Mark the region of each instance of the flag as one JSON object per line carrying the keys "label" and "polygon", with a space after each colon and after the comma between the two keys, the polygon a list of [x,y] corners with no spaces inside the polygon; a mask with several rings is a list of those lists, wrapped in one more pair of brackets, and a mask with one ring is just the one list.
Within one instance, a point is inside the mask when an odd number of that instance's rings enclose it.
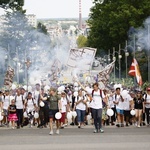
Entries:
{"label": "flag", "polygon": [[142,78],[139,67],[138,63],[135,58],[134,58],[130,67],[129,71],[129,75],[132,76],[136,77],[137,81],[137,82],[141,87],[142,83]]}
{"label": "flag", "polygon": [[104,69],[99,72],[98,77],[98,82],[101,83],[99,82],[103,83],[104,86],[106,86],[109,80],[110,76],[111,73],[114,67],[115,61],[113,61],[113,62],[107,65]]}

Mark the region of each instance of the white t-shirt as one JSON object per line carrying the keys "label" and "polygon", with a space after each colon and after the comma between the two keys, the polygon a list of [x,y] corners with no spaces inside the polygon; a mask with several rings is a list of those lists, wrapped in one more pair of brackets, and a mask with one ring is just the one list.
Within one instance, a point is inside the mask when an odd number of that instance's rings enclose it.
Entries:
{"label": "white t-shirt", "polygon": [[34,107],[35,101],[34,99],[29,99],[24,102],[27,103],[27,111],[29,112],[34,111]]}
{"label": "white t-shirt", "polygon": [[[146,93],[143,97],[145,101],[150,103],[150,95],[148,95],[148,93],[146,98]],[[146,109],[147,108],[150,108],[150,104],[145,104]]]}
{"label": "white t-shirt", "polygon": [[109,96],[108,99],[108,105],[110,108],[114,108],[115,106],[113,102],[113,96]]}
{"label": "white t-shirt", "polygon": [[10,96],[5,96],[4,98],[4,95],[2,99],[3,105],[3,109],[8,109],[8,108],[10,104]]}
{"label": "white t-shirt", "polygon": [[123,106],[124,106],[124,110],[130,110],[130,103],[133,99],[128,93],[127,95],[124,99]]}
{"label": "white t-shirt", "polygon": [[65,98],[61,97],[62,109],[62,113],[66,112],[67,100],[65,97],[63,97]]}
{"label": "white t-shirt", "polygon": [[18,96],[15,96],[16,106],[17,109],[23,109],[23,100],[24,100],[22,95]]}
{"label": "white t-shirt", "polygon": [[[93,94],[92,102],[90,103],[90,107],[94,109],[102,109],[102,99],[103,98],[105,98],[105,96],[102,90],[102,97],[101,99],[100,91],[98,88],[98,91],[94,91]],[[92,96],[92,91],[94,90],[90,89],[87,91],[89,95],[90,93]]]}
{"label": "white t-shirt", "polygon": [[33,92],[33,98],[34,96],[36,106],[38,106],[38,101],[40,92],[36,90]]}
{"label": "white t-shirt", "polygon": [[[78,103],[80,104],[76,104],[76,109],[82,110],[86,110],[86,105],[82,102]],[[75,102],[78,102],[80,100],[84,100],[82,99],[86,100],[86,97],[84,96],[78,96],[75,98]]]}
{"label": "white t-shirt", "polygon": [[114,94],[113,97],[113,102],[118,102],[120,103],[116,104],[116,109],[124,110],[123,102],[122,101],[120,96],[122,95],[118,95]]}

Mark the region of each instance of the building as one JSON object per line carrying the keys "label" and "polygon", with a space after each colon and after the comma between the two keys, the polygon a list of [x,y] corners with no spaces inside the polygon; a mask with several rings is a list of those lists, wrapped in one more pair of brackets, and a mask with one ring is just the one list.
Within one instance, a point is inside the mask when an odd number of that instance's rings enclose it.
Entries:
{"label": "building", "polygon": [[34,26],[32,27],[37,27],[37,22],[36,15],[32,14],[28,14],[30,15],[26,15],[26,16],[28,20],[29,25]]}

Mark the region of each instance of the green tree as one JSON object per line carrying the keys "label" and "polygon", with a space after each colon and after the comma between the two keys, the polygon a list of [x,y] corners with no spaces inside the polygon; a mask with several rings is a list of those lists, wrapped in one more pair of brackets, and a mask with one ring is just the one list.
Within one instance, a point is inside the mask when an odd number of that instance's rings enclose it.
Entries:
{"label": "green tree", "polygon": [[[90,30],[88,38],[88,46],[97,48],[97,54],[102,53],[102,50],[104,50],[106,54],[110,48],[110,52],[112,55],[113,51],[112,49],[114,46],[117,52],[119,48],[119,44],[121,44],[121,48],[125,48],[125,41],[128,40],[128,41],[132,47],[134,47],[133,37],[134,37],[136,31],[139,27],[143,26],[143,23],[145,20],[150,14],[150,1],[148,0],[105,0],[101,2],[103,0],[94,0],[94,5],[91,9],[91,13],[88,20],[88,23],[90,27]],[[142,66],[142,75],[145,82],[146,78],[147,68],[146,70],[147,61],[142,61],[145,59],[141,56],[143,55],[137,55],[136,53],[136,57],[139,61],[137,62]],[[131,54],[132,56],[133,54],[133,48],[130,48],[128,50],[130,53],[130,57],[128,57],[128,64],[129,66],[132,60]],[[124,53],[122,50],[122,55],[123,57],[121,61],[122,61],[122,71],[123,71],[125,67],[123,62],[124,58]],[[117,67],[118,63],[116,60],[116,65]],[[117,54],[116,52],[116,57],[118,57]]]}
{"label": "green tree", "polygon": [[77,39],[77,44],[79,48],[86,47],[87,45],[87,38],[85,36],[81,35],[79,35],[79,37]]}
{"label": "green tree", "polygon": [[47,34],[47,29],[45,25],[40,22],[39,22],[37,26],[38,31],[43,33],[46,34]]}
{"label": "green tree", "polygon": [[125,45],[125,40],[129,39],[128,38],[128,32],[130,27],[138,28],[138,27],[142,26],[143,21],[149,16],[150,12],[150,1],[148,0],[106,0],[102,3],[101,4],[101,0],[94,0],[93,4],[95,4],[91,9],[91,13],[89,17],[88,24],[89,24],[91,29],[88,38],[88,45],[92,47],[98,48],[98,50],[103,49],[107,51],[108,49],[112,49],[112,47],[116,47],[117,50],[119,44]]}
{"label": "green tree", "polygon": [[1,7],[6,10],[11,9],[13,11],[18,11],[24,13],[27,11],[23,10],[24,2],[24,0],[0,0],[0,7]]}

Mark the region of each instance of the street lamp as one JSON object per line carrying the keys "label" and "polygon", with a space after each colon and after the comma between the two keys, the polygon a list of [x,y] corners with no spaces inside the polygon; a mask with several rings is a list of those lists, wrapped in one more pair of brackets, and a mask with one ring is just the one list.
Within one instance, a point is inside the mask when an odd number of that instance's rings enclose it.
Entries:
{"label": "street lamp", "polygon": [[[115,47],[113,47],[113,61],[116,61],[115,52]],[[114,83],[115,81],[115,62],[114,64]]]}
{"label": "street lamp", "polygon": [[[128,45],[127,47],[127,40],[126,42],[126,49],[120,49],[120,46],[119,49],[119,57],[121,60],[122,56],[120,53],[122,51],[126,52],[125,53],[125,58],[126,72],[126,79],[128,75],[127,68],[127,57],[129,56],[129,52],[127,50]],[[121,75],[120,74],[120,76],[121,76]]]}
{"label": "street lamp", "polygon": [[29,58],[28,57],[26,62],[25,62],[27,69],[27,91],[28,93],[28,89],[29,77],[28,71],[31,64],[31,62]]}

